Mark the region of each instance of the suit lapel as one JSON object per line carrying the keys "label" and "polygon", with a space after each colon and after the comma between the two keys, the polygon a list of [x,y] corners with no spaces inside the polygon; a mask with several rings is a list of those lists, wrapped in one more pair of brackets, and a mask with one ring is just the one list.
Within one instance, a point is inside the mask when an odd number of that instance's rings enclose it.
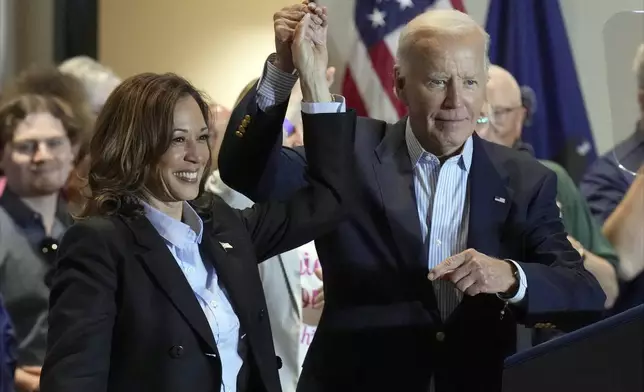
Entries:
{"label": "suit lapel", "polygon": [[417,270],[421,268],[427,268],[427,259],[423,244],[414,188],[413,170],[404,137],[406,124],[406,118],[396,124],[387,126],[383,140],[375,150],[376,156],[373,165],[380,191],[384,210],[388,221],[393,239],[401,256],[402,263],[410,270]]}
{"label": "suit lapel", "polygon": [[[221,286],[225,289],[228,298],[240,321],[242,328],[249,326],[252,321],[250,311],[256,308],[251,301],[254,297],[253,286],[255,283],[248,280],[255,276],[259,276],[258,271],[246,271],[248,263],[236,259],[233,255],[235,246],[240,244],[230,243],[225,237],[221,235],[217,229],[218,225],[215,221],[204,222],[204,234],[200,249],[204,262],[209,262],[213,265]],[[231,248],[224,249],[222,244],[225,244]],[[250,264],[256,268],[256,265]],[[259,286],[261,290],[261,281]]]}
{"label": "suit lapel", "polygon": [[176,261],[168,249],[161,236],[146,218],[139,218],[125,221],[133,233],[137,242],[140,246],[136,256],[140,259],[149,272],[157,281],[160,287],[165,293],[176,308],[191,326],[210,348],[213,352],[217,350],[212,331],[190,285],[184,276]]}
{"label": "suit lapel", "polygon": [[502,257],[499,253],[500,238],[512,201],[513,193],[511,189],[507,187],[507,175],[504,170],[493,162],[493,158],[486,150],[486,143],[476,134],[473,134],[473,153],[469,183],[470,189],[470,209],[467,246],[492,257]]}

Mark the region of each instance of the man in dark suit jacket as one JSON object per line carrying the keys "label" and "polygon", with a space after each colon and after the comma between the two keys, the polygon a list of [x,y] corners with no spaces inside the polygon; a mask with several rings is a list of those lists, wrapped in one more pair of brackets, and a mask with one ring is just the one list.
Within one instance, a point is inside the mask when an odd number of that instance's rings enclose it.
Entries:
{"label": "man in dark suit jacket", "polygon": [[[333,232],[315,240],[325,276],[325,309],[305,362],[298,391],[439,391],[499,391],[503,359],[515,350],[515,323],[520,322],[533,326],[571,328],[577,311],[601,312],[605,296],[595,279],[584,269],[579,255],[568,243],[555,201],[556,175],[525,154],[485,142],[472,132],[483,101],[487,74],[486,33],[467,15],[454,11],[431,11],[413,20],[401,34],[396,72],[396,92],[409,109],[410,117],[394,125],[368,118],[357,119],[354,162],[347,170],[355,170],[359,202],[350,219]],[[297,18],[291,7],[276,14],[277,54],[270,57],[259,85],[236,108],[220,151],[219,166],[223,181],[255,200],[285,197],[306,184],[304,173],[307,160],[301,149],[280,149],[281,127],[268,127],[264,119],[286,111],[289,85],[297,78],[288,65],[288,51],[280,43],[282,19]],[[303,112],[343,112],[344,98],[326,96],[321,100],[303,100]],[[247,115],[254,118],[245,135],[238,133],[239,120]],[[303,93],[322,83],[321,76],[315,84],[301,79]],[[340,114],[328,114],[320,123]],[[275,144],[266,144],[269,134]]]}

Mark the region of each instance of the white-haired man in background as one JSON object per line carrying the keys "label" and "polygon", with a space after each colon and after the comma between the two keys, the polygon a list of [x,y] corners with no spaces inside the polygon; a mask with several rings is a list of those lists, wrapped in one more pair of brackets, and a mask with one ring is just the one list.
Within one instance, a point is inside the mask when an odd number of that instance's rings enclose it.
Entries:
{"label": "white-haired man in background", "polygon": [[90,106],[96,115],[99,113],[108,97],[111,93],[122,81],[110,68],[102,64],[87,56],[77,56],[66,60],[59,65],[58,69],[62,72],[74,76],[82,82],[85,88]]}
{"label": "white-haired man in background", "polygon": [[[574,311],[602,312],[605,297],[597,281],[584,268],[579,254],[568,242],[555,200],[556,175],[526,154],[482,140],[473,133],[486,95],[488,34],[465,13],[444,10],[427,12],[413,19],[401,32],[394,75],[397,95],[407,107],[410,115],[396,124],[356,116],[353,112],[346,113],[344,97],[331,95],[324,77],[327,64],[325,10],[313,4],[299,4],[275,15],[276,55],[269,58],[257,90],[250,91],[233,112],[218,160],[223,181],[257,201],[284,197],[306,186],[306,157],[302,149],[277,148],[282,141],[282,124],[291,87],[299,75],[303,93],[302,112],[323,124],[331,117],[342,116],[346,128],[355,132],[354,162],[346,169],[354,171],[356,191],[351,219],[315,242],[324,273],[325,307],[303,368],[298,389],[303,392],[415,391],[500,391],[503,359],[516,350],[516,322],[535,327],[568,329]],[[296,76],[289,60],[293,21],[305,17],[321,22],[307,64]],[[236,131],[243,120],[247,125],[245,133]]]}

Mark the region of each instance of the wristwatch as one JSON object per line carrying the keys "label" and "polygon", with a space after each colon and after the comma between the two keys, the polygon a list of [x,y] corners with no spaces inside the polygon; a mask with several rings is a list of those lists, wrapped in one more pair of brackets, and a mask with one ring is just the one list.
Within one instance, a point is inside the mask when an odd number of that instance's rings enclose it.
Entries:
{"label": "wristwatch", "polygon": [[509,263],[512,269],[512,272],[516,283],[508,291],[512,294],[505,294],[501,293],[497,294],[499,298],[503,300],[507,300],[514,297],[517,293],[519,289],[521,284],[519,271],[515,263],[509,260],[504,260]]}

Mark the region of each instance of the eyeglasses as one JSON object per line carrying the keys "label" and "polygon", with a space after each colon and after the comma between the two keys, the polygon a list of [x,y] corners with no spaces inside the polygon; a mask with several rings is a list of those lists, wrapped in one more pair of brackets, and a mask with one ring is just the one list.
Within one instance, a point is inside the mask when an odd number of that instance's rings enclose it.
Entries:
{"label": "eyeglasses", "polygon": [[490,116],[490,121],[496,123],[503,123],[507,118],[509,114],[523,107],[519,105],[520,106],[508,107],[492,107],[492,112]]}

